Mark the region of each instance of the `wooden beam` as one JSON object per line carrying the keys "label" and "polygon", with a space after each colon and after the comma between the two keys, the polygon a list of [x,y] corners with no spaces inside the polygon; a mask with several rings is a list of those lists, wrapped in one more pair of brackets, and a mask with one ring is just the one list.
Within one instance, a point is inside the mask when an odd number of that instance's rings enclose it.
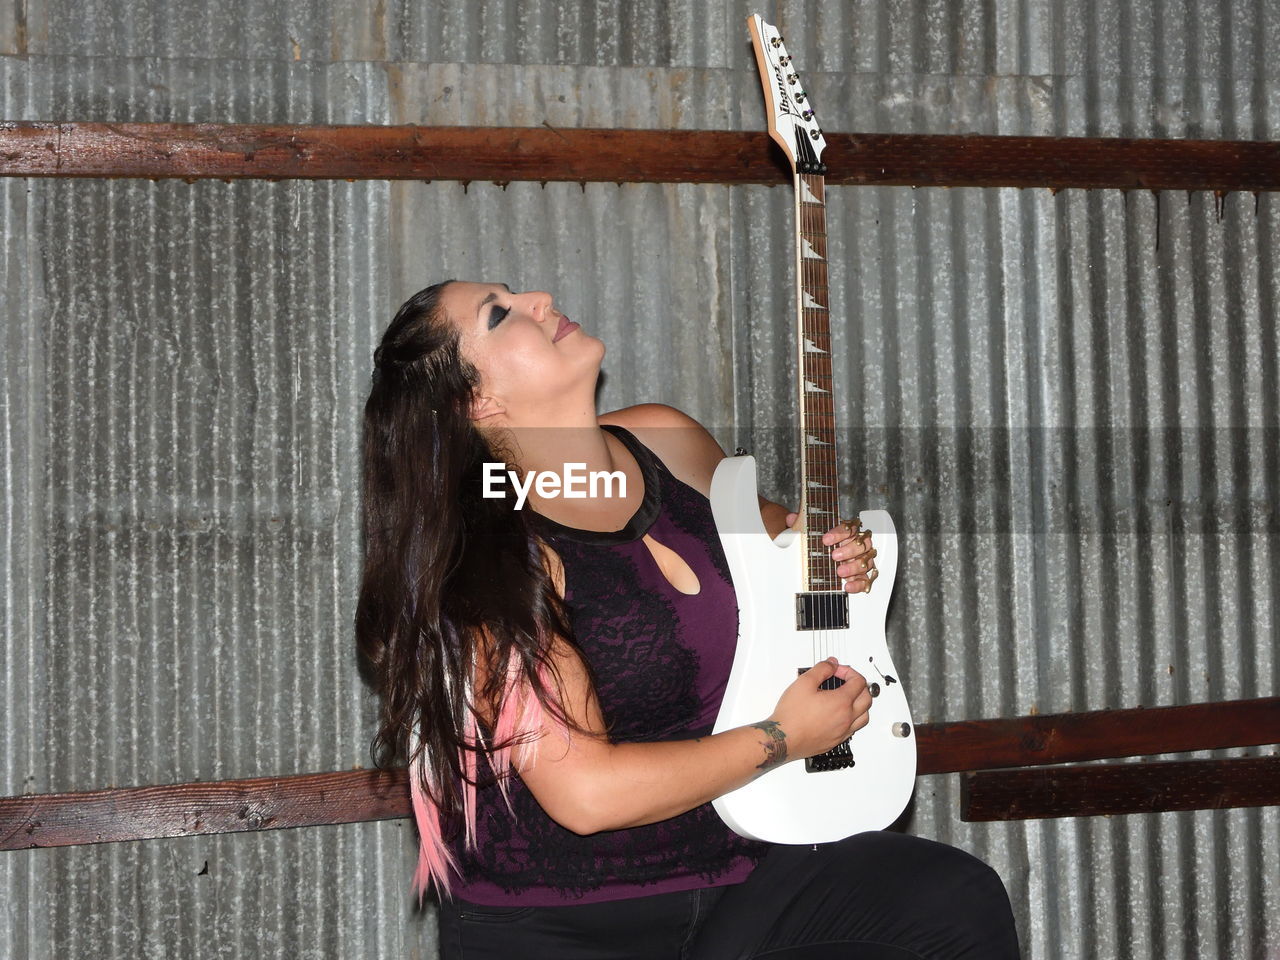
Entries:
{"label": "wooden beam", "polygon": [[71,793],[0,797],[0,850],[237,832],[401,818],[412,815],[405,769],[352,771],[112,789]]}
{"label": "wooden beam", "polygon": [[[34,794],[0,798],[0,850],[221,833],[402,818],[412,816],[405,769],[348,771],[215,782],[200,782],[55,794]],[[918,773],[922,775],[992,768],[1280,743],[1280,697],[1247,701],[921,725],[917,727]]]}
{"label": "wooden beam", "polygon": [[961,820],[973,822],[1142,813],[1280,805],[1280,757],[1253,757],[1232,759],[1150,763],[1106,764],[965,773],[961,780]]}
{"label": "wooden beam", "polygon": [[[789,180],[789,168],[765,132],[470,127],[127,123],[58,123],[15,121],[0,123],[0,176],[51,177],[225,179],[389,179],[482,181],[778,183]],[[1280,142],[827,133],[828,184],[978,187],[1107,188],[1161,190],[1266,191],[1280,189]]]}
{"label": "wooden beam", "polygon": [[1280,743],[1280,696],[1251,700],[1164,707],[1122,709],[1013,718],[926,724],[917,727],[918,773],[932,774],[1105,759]]}

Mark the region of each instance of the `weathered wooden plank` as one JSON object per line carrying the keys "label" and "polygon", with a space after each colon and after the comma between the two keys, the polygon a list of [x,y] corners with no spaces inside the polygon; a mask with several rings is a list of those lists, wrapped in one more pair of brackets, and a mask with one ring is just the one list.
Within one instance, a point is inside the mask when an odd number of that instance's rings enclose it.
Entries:
{"label": "weathered wooden plank", "polygon": [[248,831],[400,818],[411,814],[406,771],[400,769],[345,771],[284,777],[268,777],[216,782],[196,782],[56,794],[30,795],[0,798],[0,850]]}
{"label": "weathered wooden plank", "polygon": [[1018,770],[968,772],[961,776],[961,820],[974,822],[1232,808],[1280,804],[1280,757],[1252,757],[1244,758],[1147,763],[1100,764]]}
{"label": "weathered wooden plank", "polygon": [[[201,782],[0,798],[0,850],[245,831],[411,817],[406,771],[398,769],[348,771],[215,782]],[[1280,697],[1247,701],[921,725],[917,727],[918,773],[928,774],[1276,743],[1280,741]]]}
{"label": "weathered wooden plank", "polygon": [[[56,123],[15,121],[0,123],[0,176],[219,179],[430,179],[511,181],[781,183],[790,177],[781,153],[764,132],[554,128],[128,123]],[[1247,191],[1280,190],[1280,142],[827,133],[827,184]]]}
{"label": "weathered wooden plank", "polygon": [[917,729],[918,773],[932,774],[1105,759],[1280,743],[1280,697],[1168,707],[1136,708],[920,725]]}

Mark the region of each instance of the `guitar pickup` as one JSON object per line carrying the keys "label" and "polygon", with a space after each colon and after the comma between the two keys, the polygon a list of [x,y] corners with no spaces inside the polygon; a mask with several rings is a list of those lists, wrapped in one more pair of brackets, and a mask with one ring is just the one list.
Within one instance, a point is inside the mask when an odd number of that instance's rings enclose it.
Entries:
{"label": "guitar pickup", "polygon": [[805,631],[847,629],[849,625],[848,593],[840,592],[811,592],[796,594],[796,629]]}

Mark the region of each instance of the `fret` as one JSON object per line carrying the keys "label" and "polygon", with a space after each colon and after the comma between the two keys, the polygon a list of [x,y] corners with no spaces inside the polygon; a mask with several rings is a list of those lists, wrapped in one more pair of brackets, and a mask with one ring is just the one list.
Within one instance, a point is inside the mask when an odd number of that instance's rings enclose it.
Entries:
{"label": "fret", "polygon": [[811,240],[803,236],[801,240],[802,246],[802,257],[806,259],[825,261],[825,255],[817,252]]}
{"label": "fret", "polygon": [[813,178],[802,175],[799,177],[800,191],[800,202],[803,204],[817,204],[821,205],[824,202],[818,194],[822,192],[820,185],[816,194],[810,183]]}

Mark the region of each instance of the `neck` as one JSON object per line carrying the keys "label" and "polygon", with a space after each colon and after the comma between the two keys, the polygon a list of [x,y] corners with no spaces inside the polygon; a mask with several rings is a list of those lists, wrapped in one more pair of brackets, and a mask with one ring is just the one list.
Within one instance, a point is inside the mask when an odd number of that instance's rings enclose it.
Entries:
{"label": "neck", "polygon": [[[600,427],[593,404],[583,404],[571,410],[559,409],[554,415],[540,416],[521,423],[507,423],[500,431],[514,465],[524,473],[553,474],[563,481],[568,464],[583,465],[573,468],[588,475],[597,471],[610,472],[621,469],[623,464],[614,457],[615,449],[607,433]],[[528,505],[542,512],[543,504],[558,502],[558,498],[542,498],[532,486],[528,494]],[[584,506],[584,501],[569,501]],[[549,507],[551,513],[557,512],[555,507]]]}
{"label": "neck", "polygon": [[516,465],[523,471],[551,472],[562,474],[567,463],[583,463],[587,470],[615,470],[611,447],[607,443],[605,431],[601,430],[593,415],[592,422],[570,426],[510,428],[508,432]]}

